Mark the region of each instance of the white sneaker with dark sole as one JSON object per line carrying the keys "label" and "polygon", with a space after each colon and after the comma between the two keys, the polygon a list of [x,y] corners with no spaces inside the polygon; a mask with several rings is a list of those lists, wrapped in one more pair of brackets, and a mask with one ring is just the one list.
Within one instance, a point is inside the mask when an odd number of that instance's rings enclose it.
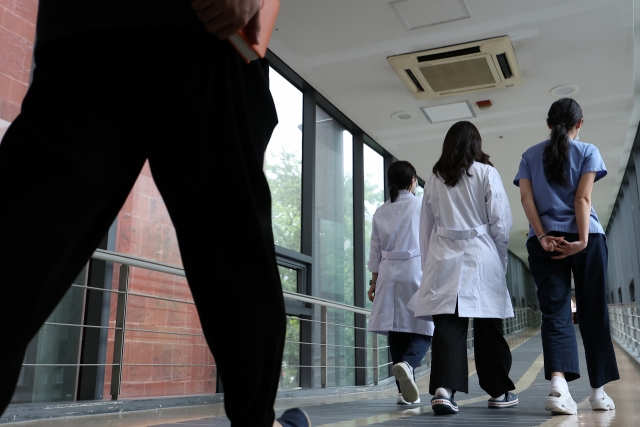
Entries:
{"label": "white sneaker with dark sole", "polygon": [[589,399],[591,406],[592,410],[597,411],[604,411],[615,410],[615,404],[611,398],[605,392],[603,397],[598,399]]}
{"label": "white sneaker with dark sole", "polygon": [[550,393],[545,400],[545,410],[549,411],[553,414],[558,415],[577,415],[577,405],[568,391],[562,391],[556,388],[552,388]]}
{"label": "white sneaker with dark sole", "polygon": [[393,366],[392,370],[393,374],[400,385],[401,394],[406,402],[416,402],[419,398],[419,391],[417,386],[413,377],[413,368],[406,362],[401,362]]}
{"label": "white sneaker with dark sole", "polygon": [[400,393],[398,394],[397,403],[399,405],[408,405],[419,404],[421,401],[419,397],[416,401],[411,402],[407,402],[403,397],[402,393]]}

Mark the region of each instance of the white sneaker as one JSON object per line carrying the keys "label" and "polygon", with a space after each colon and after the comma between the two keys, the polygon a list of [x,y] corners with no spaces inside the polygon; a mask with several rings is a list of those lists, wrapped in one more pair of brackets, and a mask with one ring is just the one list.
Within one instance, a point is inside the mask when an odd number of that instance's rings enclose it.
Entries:
{"label": "white sneaker", "polygon": [[399,405],[406,405],[419,404],[420,402],[420,398],[419,398],[415,401],[411,402],[407,402],[403,397],[402,393],[400,393],[398,394],[397,403]]}
{"label": "white sneaker", "polygon": [[598,399],[589,399],[593,411],[604,411],[615,410],[615,405],[612,399],[605,392],[603,397]]}
{"label": "white sneaker", "polygon": [[577,405],[568,391],[562,391],[556,388],[552,388],[550,393],[545,400],[545,410],[549,411],[553,414],[562,415],[577,415]]}
{"label": "white sneaker", "polygon": [[393,374],[400,385],[401,394],[406,402],[415,402],[419,400],[419,391],[417,386],[413,377],[413,368],[406,362],[401,362],[393,366],[392,370]]}

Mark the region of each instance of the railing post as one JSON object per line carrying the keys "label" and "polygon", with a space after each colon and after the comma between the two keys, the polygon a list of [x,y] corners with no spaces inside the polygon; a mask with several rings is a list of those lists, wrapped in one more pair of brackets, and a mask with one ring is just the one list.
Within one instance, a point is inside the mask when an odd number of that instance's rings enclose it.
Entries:
{"label": "railing post", "polygon": [[378,333],[372,333],[373,360],[373,369],[374,367],[373,375],[373,379],[374,385],[378,385],[379,381],[379,360],[378,337]]}
{"label": "railing post", "polygon": [[321,354],[321,387],[326,389],[327,385],[327,374],[328,352],[327,344],[328,340],[327,315],[327,307],[323,305],[321,308],[321,344],[320,348]]}
{"label": "railing post", "polygon": [[635,327],[634,308],[630,306],[628,309],[629,327],[630,341],[629,345],[631,354],[635,354],[636,331]]}
{"label": "railing post", "polygon": [[126,310],[128,293],[129,275],[129,266],[125,265],[121,265],[120,269],[119,278],[118,294],[116,312],[114,344],[113,355],[113,362],[111,384],[111,392],[112,400],[117,400],[121,390],[122,370],[123,362],[126,316]]}

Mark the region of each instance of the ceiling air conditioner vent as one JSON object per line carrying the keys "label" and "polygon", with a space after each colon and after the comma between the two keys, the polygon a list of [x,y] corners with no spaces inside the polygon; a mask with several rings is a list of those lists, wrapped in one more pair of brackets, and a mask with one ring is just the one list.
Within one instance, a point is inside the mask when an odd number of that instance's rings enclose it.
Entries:
{"label": "ceiling air conditioner vent", "polygon": [[401,79],[416,99],[427,99],[497,88],[502,88],[523,84],[522,77],[509,36],[484,40],[436,49],[389,57],[388,60]]}

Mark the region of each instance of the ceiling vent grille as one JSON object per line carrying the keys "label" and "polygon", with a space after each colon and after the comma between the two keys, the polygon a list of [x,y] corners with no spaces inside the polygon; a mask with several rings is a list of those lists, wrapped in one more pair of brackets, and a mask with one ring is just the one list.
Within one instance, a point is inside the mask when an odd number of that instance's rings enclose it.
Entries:
{"label": "ceiling vent grille", "polygon": [[523,80],[511,42],[508,36],[490,39],[436,49],[389,57],[388,60],[406,86],[416,99],[429,99],[483,90],[508,87],[522,84]]}

